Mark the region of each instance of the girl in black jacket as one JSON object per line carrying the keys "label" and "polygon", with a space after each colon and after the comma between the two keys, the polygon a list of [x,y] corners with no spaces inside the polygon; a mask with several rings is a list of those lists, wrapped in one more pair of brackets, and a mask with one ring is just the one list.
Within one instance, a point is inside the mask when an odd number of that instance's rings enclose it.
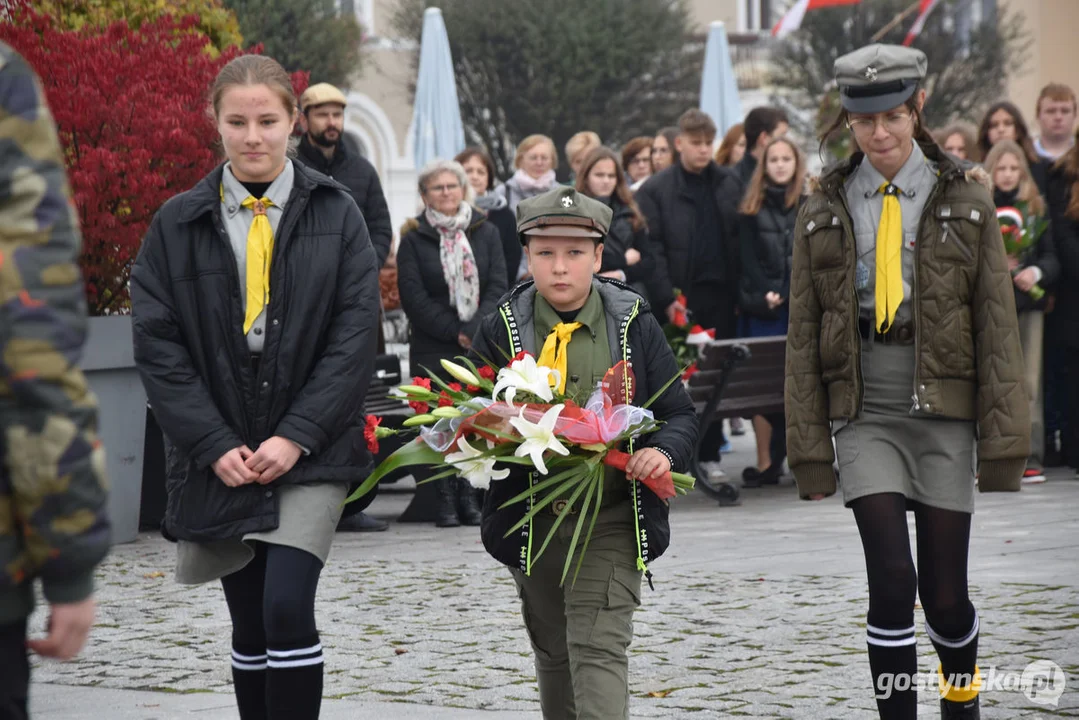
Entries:
{"label": "girl in black jacket", "polygon": [[[751,179],[739,210],[739,226],[742,268],[740,284],[740,304],[744,326],[741,333],[747,337],[786,336],[789,312],[787,302],[790,292],[792,250],[796,217],[804,191],[806,164],[801,153],[790,139],[778,138],[769,143]],[[742,475],[747,487],[777,483],[785,454],[785,422],[781,413],[773,417],[755,416],[753,420],[757,446],[758,463],[756,468],[746,468]]]}
{"label": "girl in black jacket", "polygon": [[[471,346],[471,340],[483,318],[495,311],[499,298],[507,291],[507,273],[501,235],[483,212],[463,200],[468,182],[465,170],[459,162],[435,161],[421,171],[418,184],[426,209],[402,228],[398,259],[398,283],[402,306],[410,324],[410,374],[427,378],[428,371],[443,376],[440,361],[465,354]],[[481,522],[480,509],[473,489],[465,479],[450,477],[435,481],[438,501],[435,522],[437,527],[455,527],[461,524],[476,526]]]}
{"label": "girl in black jacket", "polygon": [[369,459],[363,437],[363,401],[373,366],[379,301],[377,256],[356,203],[338,183],[286,157],[287,141],[297,115],[289,75],[271,58],[245,54],[222,68],[212,90],[213,109],[227,160],[192,189],[169,200],[156,215],[133,268],[131,282],[135,360],[158,423],[174,447],[167,479],[166,535],[179,540],[177,579],[184,584],[221,580],[232,619],[232,669],[240,717],[297,720],[318,718],[322,693],[323,659],[313,611],[316,589],[350,481],[357,481]]}
{"label": "girl in black jacket", "polygon": [[1054,247],[1052,230],[1045,201],[1039,192],[1021,146],[1010,140],[1000,140],[993,146],[985,160],[985,167],[992,180],[994,201],[997,208],[1013,208],[1022,216],[1024,225],[1035,226],[1041,218],[1047,225],[1036,243],[1018,256],[1009,256],[1019,320],[1020,337],[1024,355],[1026,383],[1032,417],[1031,453],[1023,479],[1024,484],[1045,482],[1044,465],[1045,438],[1042,377],[1045,310],[1048,302],[1048,292],[1056,282],[1061,270]]}
{"label": "girl in black jacket", "polygon": [[635,201],[615,152],[605,147],[599,147],[590,152],[584,161],[576,181],[577,190],[608,205],[614,211],[609,232],[605,240],[600,274],[626,283],[651,302],[659,302],[661,292],[656,283],[656,268],[655,257],[649,242],[646,222]]}

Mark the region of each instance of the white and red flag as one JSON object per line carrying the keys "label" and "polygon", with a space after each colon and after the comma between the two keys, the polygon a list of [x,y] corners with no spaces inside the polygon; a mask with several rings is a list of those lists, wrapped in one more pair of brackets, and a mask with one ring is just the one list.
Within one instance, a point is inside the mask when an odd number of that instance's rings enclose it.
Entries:
{"label": "white and red flag", "polygon": [[903,42],[903,46],[910,46],[923,29],[928,16],[933,9],[939,4],[939,0],[921,0],[919,10],[919,14]]}
{"label": "white and red flag", "polygon": [[772,29],[771,34],[777,37],[782,37],[799,29],[806,11],[829,7],[846,6],[859,4],[862,0],[797,0]]}

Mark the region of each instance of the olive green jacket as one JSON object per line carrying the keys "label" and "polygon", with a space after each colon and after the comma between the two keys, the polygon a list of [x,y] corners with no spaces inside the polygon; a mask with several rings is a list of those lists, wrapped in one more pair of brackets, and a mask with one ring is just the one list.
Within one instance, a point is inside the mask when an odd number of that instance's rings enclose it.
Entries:
{"label": "olive green jacket", "polygon": [[[984,184],[985,172],[968,164],[960,166],[932,144],[921,148],[939,172],[938,181],[925,207],[917,235],[913,296],[916,360],[911,412],[915,417],[977,420],[981,491],[1019,490],[1030,442],[1030,418],[1012,282],[992,198]],[[856,243],[842,184],[863,158],[860,153],[825,170],[798,217],[793,254],[785,390],[789,463],[803,497],[836,492],[831,421],[858,418],[862,408],[861,339],[858,329],[859,307],[855,286]]]}

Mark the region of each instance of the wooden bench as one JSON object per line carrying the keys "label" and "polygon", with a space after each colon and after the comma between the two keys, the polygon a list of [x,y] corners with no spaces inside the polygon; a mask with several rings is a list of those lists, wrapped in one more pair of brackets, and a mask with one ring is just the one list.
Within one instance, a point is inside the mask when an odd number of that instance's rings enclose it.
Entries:
{"label": "wooden bench", "polygon": [[700,421],[700,431],[693,458],[692,471],[700,490],[720,501],[721,506],[738,505],[739,487],[728,480],[712,481],[701,468],[697,458],[706,430],[712,422],[733,417],[750,417],[784,412],[784,369],[786,336],[774,336],[714,341],[703,348],[702,356],[698,363],[698,371],[690,377],[687,389],[696,407]]}

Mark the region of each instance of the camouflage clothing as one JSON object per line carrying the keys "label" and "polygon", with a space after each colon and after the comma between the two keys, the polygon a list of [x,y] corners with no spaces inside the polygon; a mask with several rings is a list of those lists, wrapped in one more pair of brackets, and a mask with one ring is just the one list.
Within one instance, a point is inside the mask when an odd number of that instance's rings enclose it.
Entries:
{"label": "camouflage clothing", "polygon": [[0,624],[15,622],[30,614],[33,605],[32,578],[41,576],[46,599],[51,603],[77,603],[92,594],[92,569],[105,556],[109,544],[103,450],[96,434],[96,401],[77,365],[86,334],[86,307],[82,277],[76,261],[80,246],[78,227],[63,167],[63,156],[41,86],[26,62],[8,46],[0,42],[0,217],[0,440],[4,461],[0,471]]}

